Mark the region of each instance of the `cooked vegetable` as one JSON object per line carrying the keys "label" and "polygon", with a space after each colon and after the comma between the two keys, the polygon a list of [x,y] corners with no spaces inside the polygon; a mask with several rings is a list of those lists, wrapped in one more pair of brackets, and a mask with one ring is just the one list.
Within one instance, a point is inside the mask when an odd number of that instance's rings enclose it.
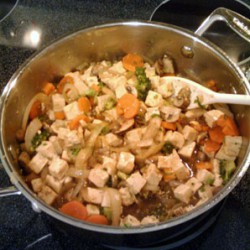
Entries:
{"label": "cooked vegetable", "polygon": [[[92,62],[84,70],[67,73],[58,84],[52,83],[45,83],[40,93],[36,94],[29,103],[25,111],[21,129],[16,131],[16,139],[20,146],[17,150],[20,169],[24,179],[40,199],[69,216],[91,223],[125,227],[143,226],[147,224],[155,224],[190,211],[209,199],[229,181],[236,168],[235,163],[241,149],[242,139],[233,115],[227,106],[210,105],[202,106],[201,100],[196,100],[202,108],[186,110],[192,98],[191,89],[164,81],[163,76],[176,74],[173,60],[166,55],[154,63],[144,62],[141,56],[129,53],[119,61],[110,61]],[[213,81],[208,87],[214,87]]]}

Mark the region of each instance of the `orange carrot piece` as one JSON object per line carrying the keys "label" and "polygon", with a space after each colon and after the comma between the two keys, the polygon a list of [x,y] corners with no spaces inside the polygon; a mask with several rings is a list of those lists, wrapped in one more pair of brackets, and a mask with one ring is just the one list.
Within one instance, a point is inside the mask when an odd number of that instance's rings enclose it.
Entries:
{"label": "orange carrot piece", "polygon": [[215,142],[220,143],[222,143],[224,139],[225,135],[222,130],[224,130],[219,126],[215,126],[217,127],[212,128],[208,131],[210,139]]}
{"label": "orange carrot piece", "polygon": [[222,127],[222,132],[226,135],[234,136],[238,136],[239,134],[239,132],[236,124],[234,120],[230,117],[225,116],[221,116],[217,121],[218,122],[216,122],[218,126]]}
{"label": "orange carrot piece", "polygon": [[88,216],[86,220],[88,222],[96,224],[107,225],[109,224],[108,219],[103,215],[97,214],[93,214],[89,216]]}
{"label": "orange carrot piece", "polygon": [[214,80],[211,80],[207,81],[205,85],[210,89],[216,92],[218,91],[218,89],[216,85],[216,82]]}
{"label": "orange carrot piece", "polygon": [[81,96],[78,100],[78,106],[79,110],[85,112],[89,112],[91,109],[91,104],[88,98],[84,96],[82,98]]}
{"label": "orange carrot piece", "polygon": [[197,169],[203,169],[212,170],[213,168],[213,166],[211,162],[197,162],[195,165]]}
{"label": "orange carrot piece", "polygon": [[86,220],[88,215],[87,209],[86,208],[83,204],[78,201],[71,201],[67,203],[66,203],[60,208],[58,209],[62,212],[68,215],[81,220]]}
{"label": "orange carrot piece", "polygon": [[221,145],[222,144],[213,141],[209,139],[205,142],[204,147],[205,151],[209,153],[210,152],[215,152],[219,150]]}
{"label": "orange carrot piece", "polygon": [[79,125],[81,120],[82,120],[88,123],[90,121],[88,117],[85,115],[79,115],[77,116],[72,120],[68,123],[68,125],[71,131],[72,130],[77,129]]}
{"label": "orange carrot piece", "polygon": [[164,174],[163,178],[165,182],[168,182],[175,179],[176,178],[175,174]]}
{"label": "orange carrot piece", "polygon": [[119,99],[117,104],[116,109],[118,115],[122,115],[123,113],[124,118],[129,119],[130,119],[134,117],[138,114],[140,107],[140,101],[133,95],[128,93],[126,94],[125,94]]}
{"label": "orange carrot piece", "polygon": [[94,84],[91,86],[91,90],[92,89],[98,93],[98,91],[99,93],[101,89],[98,85]]}
{"label": "orange carrot piece", "polygon": [[130,54],[128,54],[122,58],[123,67],[128,70],[133,72],[135,71],[137,67],[142,67],[144,66],[144,62],[142,57],[136,54],[128,53]]}
{"label": "orange carrot piece", "polygon": [[191,124],[190,124],[193,128],[199,132],[205,132],[209,130],[209,127],[206,125],[198,123],[193,123]]}
{"label": "orange carrot piece", "polygon": [[58,92],[61,93],[63,92],[63,87],[64,89],[65,84],[70,83],[70,84],[74,84],[74,79],[70,76],[64,76],[60,81],[58,85],[57,86]]}
{"label": "orange carrot piece", "polygon": [[170,122],[162,121],[161,126],[166,129],[170,130],[174,130],[175,131],[177,127],[177,124],[174,122]]}
{"label": "orange carrot piece", "polygon": [[38,100],[36,100],[31,107],[29,115],[29,118],[32,120],[37,117],[41,115],[42,115],[42,106],[40,101]]}
{"label": "orange carrot piece", "polygon": [[54,113],[55,117],[55,119],[60,120],[64,120],[65,118],[65,113],[63,111],[59,111]]}
{"label": "orange carrot piece", "polygon": [[42,90],[46,95],[50,95],[55,89],[55,88],[54,84],[53,84],[49,82],[47,82],[42,89]]}

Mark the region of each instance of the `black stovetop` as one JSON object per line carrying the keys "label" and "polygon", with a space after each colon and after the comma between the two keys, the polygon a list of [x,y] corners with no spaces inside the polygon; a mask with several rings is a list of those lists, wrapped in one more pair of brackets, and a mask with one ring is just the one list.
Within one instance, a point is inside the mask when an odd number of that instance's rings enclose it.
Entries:
{"label": "black stovetop", "polygon": [[[19,0],[16,7],[7,18],[0,22],[0,84],[1,88],[6,84],[12,75],[25,60],[36,51],[61,36],[65,34],[82,28],[116,20],[138,19],[147,20],[150,18],[152,12],[163,0],[81,0],[64,0],[58,1],[42,0],[38,1],[26,0]],[[32,210],[30,203],[23,195],[0,198],[0,249],[28,249],[32,250],[49,249],[59,250],[66,249],[105,249],[104,246],[99,245],[98,242],[92,242],[86,239],[83,240],[75,237],[69,236],[53,228],[49,222],[49,216],[43,213],[37,213]],[[250,250],[250,171],[248,171],[239,184],[228,197],[216,222],[200,235],[184,245],[177,248],[181,250],[197,249],[202,250],[220,250],[224,249],[231,250]],[[9,185],[9,179],[3,170],[0,170],[0,187],[4,187]],[[9,4],[16,1],[0,1],[0,9],[3,10],[3,4]],[[36,32],[32,39],[30,35],[32,31]],[[244,2],[250,4],[250,0],[246,0]],[[161,249],[167,249],[163,245]],[[2,12],[0,10],[0,21]]]}

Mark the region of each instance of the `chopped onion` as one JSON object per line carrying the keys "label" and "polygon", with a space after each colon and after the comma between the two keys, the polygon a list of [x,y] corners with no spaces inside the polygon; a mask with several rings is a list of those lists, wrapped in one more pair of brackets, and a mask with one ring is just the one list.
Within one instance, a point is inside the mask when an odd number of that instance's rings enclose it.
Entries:
{"label": "chopped onion", "polygon": [[85,182],[83,178],[81,179],[80,179],[75,187],[72,192],[72,196],[71,194],[72,199],[76,198],[79,193],[81,190]]}
{"label": "chopped onion", "polygon": [[[63,89],[62,94],[64,97],[67,103],[69,103],[77,99],[78,99],[79,95],[79,93],[75,86],[72,84],[68,83],[66,84],[65,84]],[[71,92],[70,94],[69,96],[69,92]]]}
{"label": "chopped onion", "polygon": [[30,151],[32,147],[32,140],[38,131],[42,128],[42,124],[40,120],[37,118],[36,118],[32,120],[29,124],[26,131],[25,136],[25,146],[27,151]]}
{"label": "chopped onion", "polygon": [[95,143],[97,138],[105,126],[104,124],[98,124],[95,127],[88,140],[86,143],[87,146],[82,149],[81,149],[76,158],[75,165],[76,168],[79,169],[85,169],[87,164],[88,159],[90,158],[93,152]]}
{"label": "chopped onion", "polygon": [[154,139],[157,134],[158,133],[161,126],[161,118],[157,117],[153,117],[155,118],[151,118],[149,122],[149,125],[148,125],[146,130],[142,139],[145,140],[150,139]]}
{"label": "chopped onion", "polygon": [[34,102],[39,101],[40,101],[40,102],[45,104],[45,106],[48,106],[49,102],[49,97],[43,93],[39,93],[35,95],[31,100],[27,106],[25,110],[22,122],[22,129],[24,129],[25,131],[28,122],[30,111]]}
{"label": "chopped onion", "polygon": [[67,172],[67,176],[73,177],[76,178],[83,178],[81,177],[85,178],[86,177],[87,179],[89,171],[84,171],[80,169],[77,169],[73,167],[71,169],[70,167],[68,171]]}
{"label": "chopped onion", "polygon": [[109,194],[110,199],[110,203],[112,212],[112,225],[115,226],[119,226],[120,218],[122,211],[122,204],[120,195],[119,191],[113,188],[109,188],[107,189]]}

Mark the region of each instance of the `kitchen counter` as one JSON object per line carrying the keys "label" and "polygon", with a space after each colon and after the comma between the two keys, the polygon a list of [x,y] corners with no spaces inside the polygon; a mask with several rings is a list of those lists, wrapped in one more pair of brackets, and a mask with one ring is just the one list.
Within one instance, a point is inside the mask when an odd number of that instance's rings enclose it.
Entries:
{"label": "kitchen counter", "polygon": [[[55,40],[66,34],[83,28],[117,20],[139,19],[148,21],[153,11],[163,0],[119,0],[115,1],[107,0],[87,0],[83,1],[69,0],[56,1],[44,0],[36,1],[20,0],[15,8],[7,18],[0,22],[0,85],[2,89],[19,66],[34,53]],[[43,213],[37,213],[33,211],[30,203],[23,195],[0,198],[0,249],[32,249],[30,250],[51,249],[57,250],[66,249],[103,249],[105,248],[97,243],[91,242],[87,240],[73,239],[58,232],[48,223],[48,216]],[[232,250],[250,250],[250,172],[249,170],[240,183],[229,196],[221,213],[217,221],[205,232],[193,240],[178,249],[183,250],[195,249],[204,250],[219,250],[223,249]],[[0,187],[8,186],[10,181],[2,169],[0,172]],[[244,2],[250,5],[250,0]]]}

